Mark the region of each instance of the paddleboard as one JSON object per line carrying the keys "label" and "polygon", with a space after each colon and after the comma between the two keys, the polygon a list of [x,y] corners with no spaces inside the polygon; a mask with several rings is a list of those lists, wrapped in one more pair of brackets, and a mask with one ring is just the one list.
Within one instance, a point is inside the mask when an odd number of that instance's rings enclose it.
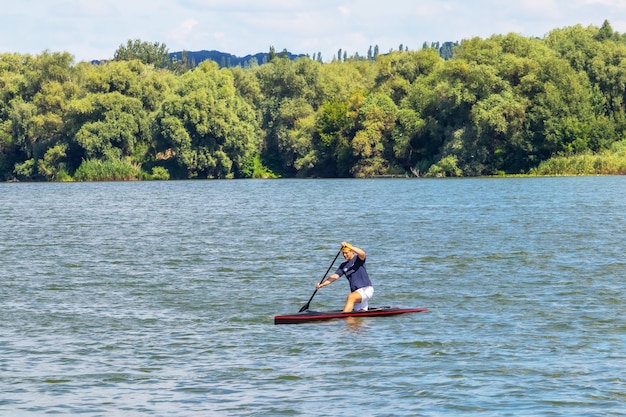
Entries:
{"label": "paddleboard", "polygon": [[278,315],[274,317],[274,324],[297,324],[302,323],[323,321],[337,319],[344,319],[350,317],[368,317],[389,316],[410,313],[415,313],[424,312],[428,310],[427,308],[408,308],[388,306],[383,306],[379,307],[371,307],[366,311],[361,311],[345,313],[341,310],[323,311],[317,311],[307,310],[292,314]]}

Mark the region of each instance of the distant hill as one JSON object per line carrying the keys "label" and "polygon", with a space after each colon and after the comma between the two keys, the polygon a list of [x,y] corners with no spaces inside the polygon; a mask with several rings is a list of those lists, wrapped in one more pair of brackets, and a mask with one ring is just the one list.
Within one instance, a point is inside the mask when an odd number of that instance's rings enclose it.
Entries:
{"label": "distant hill", "polygon": [[[246,67],[256,64],[261,65],[269,61],[269,53],[257,53],[253,55],[247,55],[243,57],[239,57],[231,54],[213,50],[209,51],[205,50],[199,51],[185,51],[186,56],[186,60],[190,63],[190,67],[194,67],[206,60],[211,60],[217,63],[220,68],[237,66]],[[179,52],[173,52],[169,54],[170,61],[183,61],[183,51]],[[277,52],[276,54],[280,56],[285,53],[289,59],[293,60],[297,58],[307,56],[303,54],[296,55],[289,52]]]}
{"label": "distant hill", "polygon": [[[258,53],[241,57],[228,53],[215,50],[202,50],[200,51],[184,51],[172,52],[168,54],[170,62],[187,62],[186,67],[191,68],[195,67],[205,60],[210,60],[216,62],[220,68],[225,68],[238,66],[246,68],[255,65],[263,65],[269,61],[270,52]],[[449,59],[454,56],[454,49],[458,46],[459,42],[444,42],[443,44],[435,42],[430,45],[424,43],[423,48],[428,48],[437,49],[441,57],[445,59]],[[284,50],[280,52],[276,52],[276,56],[281,56],[286,55],[290,60],[294,60],[298,58],[308,56],[307,54],[294,54]],[[91,60],[91,64],[98,65],[109,60]],[[375,59],[375,55],[374,57],[367,58],[370,59]],[[185,59],[182,58],[185,54]],[[319,58],[321,63],[321,57]]]}
{"label": "distant hill", "polygon": [[[231,54],[214,50],[202,50],[200,51],[185,51],[187,58],[187,62],[190,63],[189,67],[193,68],[205,60],[211,60],[217,63],[220,68],[237,66],[246,67],[256,64],[261,65],[269,62],[269,52],[265,53],[257,53],[253,55],[247,55],[243,57],[239,57]],[[438,50],[442,58],[449,59],[454,55],[454,49],[458,46],[458,42],[445,42],[443,43],[437,42],[430,45],[424,44],[424,48],[429,47]],[[281,57],[284,53],[291,60],[306,56],[305,54],[293,54],[287,51],[282,51],[275,54]],[[174,52],[169,54],[170,61],[183,61],[183,52]]]}

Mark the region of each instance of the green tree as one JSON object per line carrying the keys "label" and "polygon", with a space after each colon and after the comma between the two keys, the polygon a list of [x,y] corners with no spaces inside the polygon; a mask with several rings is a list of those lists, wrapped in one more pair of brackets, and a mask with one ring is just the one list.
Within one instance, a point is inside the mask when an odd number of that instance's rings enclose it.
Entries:
{"label": "green tree", "polygon": [[391,159],[406,172],[412,171],[419,176],[419,172],[414,169],[418,162],[425,159],[435,152],[430,152],[418,143],[418,139],[424,137],[423,133],[426,123],[417,112],[406,108],[399,108],[396,126],[393,131],[390,138],[390,143],[392,155]]}
{"label": "green tree", "polygon": [[254,112],[247,102],[236,92],[232,73],[226,69],[220,70],[215,62],[204,61],[193,70],[182,75],[176,88],[166,99],[156,117],[155,136],[158,143],[156,150],[162,152],[169,151],[174,156],[178,166],[184,170],[188,178],[221,178],[240,177],[251,174],[251,167],[257,154],[257,126]]}
{"label": "green tree", "polygon": [[319,92],[322,104],[317,108],[313,139],[313,147],[310,159],[315,161],[315,165],[310,174],[325,177],[347,177],[352,176],[352,167],[357,159],[350,146],[350,141],[354,133],[354,127],[357,120],[357,113],[350,108],[359,106],[364,100],[364,92],[369,91],[375,87],[376,68],[372,62],[356,59],[341,63],[332,62],[321,67],[319,75]]}
{"label": "green tree", "polygon": [[125,45],[121,44],[115,52],[114,55],[114,61],[125,61],[138,60],[143,63],[148,65],[152,65],[158,68],[165,68],[170,64],[169,55],[169,50],[165,44],[157,42],[151,43],[142,41],[139,39],[131,40],[129,39]]}
{"label": "green tree", "polygon": [[119,158],[133,155],[136,146],[140,141],[144,140],[149,132],[149,126],[147,116],[140,100],[136,98],[125,96],[117,92],[89,94],[83,98],[75,100],[70,105],[70,116],[73,120],[74,125],[77,129],[74,135],[75,142],[83,151],[84,159]]}
{"label": "green tree", "polygon": [[348,116],[348,101],[343,102],[328,102],[323,104],[320,108],[316,117],[313,138],[313,149],[308,157],[314,166],[312,173],[323,177],[346,177],[350,175],[350,170],[354,158],[351,154],[348,137],[351,130],[352,121]]}
{"label": "green tree", "polygon": [[356,131],[351,143],[352,150],[357,160],[352,170],[355,177],[370,177],[387,173],[389,166],[385,153],[386,139],[391,133],[396,123],[398,110],[391,98],[383,94],[369,94],[360,106],[351,109],[357,114]]}
{"label": "green tree", "polygon": [[430,74],[443,61],[437,52],[431,49],[414,52],[393,52],[387,55],[379,57],[375,64],[377,72],[375,89],[380,92],[390,96],[396,104],[400,104],[401,100],[407,95],[411,85],[418,77]]}
{"label": "green tree", "polygon": [[592,25],[584,29],[581,25],[551,31],[545,42],[562,57],[567,60],[574,69],[581,72],[585,72],[592,85],[593,93],[592,100],[598,120],[591,133],[593,137],[590,141],[590,148],[596,151],[607,148],[612,143],[621,139],[626,132],[626,95],[623,90],[626,82],[626,70],[623,63],[626,59],[626,43],[611,27],[606,20],[600,29]]}
{"label": "green tree", "polygon": [[298,171],[296,164],[297,160],[309,154],[312,148],[311,136],[302,134],[302,126],[312,126],[311,118],[323,101],[320,92],[320,68],[321,64],[308,58],[299,58],[293,62],[283,57],[279,57],[272,60],[266,65],[259,67],[256,72],[263,97],[260,105],[263,111],[262,120],[262,127],[266,133],[263,156],[269,167],[280,175],[295,176]]}
{"label": "green tree", "polygon": [[42,159],[38,159],[38,166],[37,166],[39,173],[49,180],[56,180],[61,176],[64,178],[69,178],[69,175],[66,170],[64,160],[65,159],[68,146],[66,143],[60,143],[50,148],[48,148]]}
{"label": "green tree", "polygon": [[346,101],[356,92],[363,92],[372,90],[375,86],[376,68],[372,62],[356,60],[350,60],[344,63],[333,62],[319,66],[319,78],[315,90],[319,97],[317,109],[323,104],[329,102],[341,102]]}
{"label": "green tree", "polygon": [[11,141],[5,139],[5,143],[10,144],[9,149],[15,150],[14,145],[25,156],[24,163],[15,162],[19,176],[34,179],[50,177],[49,170],[38,171],[41,166],[38,161],[52,148],[60,143],[67,144],[64,118],[70,97],[78,91],[72,79],[74,73],[72,56],[66,53],[51,53],[47,51],[34,57],[26,56],[21,66],[14,66],[12,71],[17,71],[20,77],[13,73],[9,80],[20,80],[18,84],[9,84],[9,91],[5,92],[4,98],[10,100],[2,106],[6,119],[4,126],[11,129]]}
{"label": "green tree", "polygon": [[70,151],[71,169],[76,169],[84,159],[130,158],[134,164],[149,164],[149,150],[155,150],[150,126],[161,104],[175,83],[175,76],[168,71],[159,69],[134,61],[116,61],[100,65],[81,64],[77,66],[78,82],[82,85],[81,93],[73,99],[67,117],[68,135],[74,139]]}
{"label": "green tree", "polygon": [[[473,137],[466,134],[467,128],[471,123],[471,110],[473,105],[480,100],[489,96],[493,89],[498,90],[502,83],[489,66],[472,64],[459,58],[446,61],[427,76],[418,78],[412,85],[401,105],[403,110],[399,126],[400,133],[411,135],[409,142],[413,148],[412,153],[416,161],[416,170],[423,172],[428,170],[428,166],[451,153],[455,153],[464,147],[463,141],[476,141]],[[407,154],[406,147],[402,154]],[[417,113],[412,116],[410,112]]]}

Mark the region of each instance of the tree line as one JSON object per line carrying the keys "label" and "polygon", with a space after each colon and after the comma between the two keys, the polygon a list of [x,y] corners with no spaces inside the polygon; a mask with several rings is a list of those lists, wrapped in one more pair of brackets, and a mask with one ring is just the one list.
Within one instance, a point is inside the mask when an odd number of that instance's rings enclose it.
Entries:
{"label": "tree line", "polygon": [[120,46],[111,62],[75,64],[71,53],[46,51],[35,56],[16,53],[0,54],[0,179],[64,181],[152,179],[294,177],[370,177],[392,175],[431,176],[468,176],[562,172],[570,160],[601,173],[626,173],[625,131],[626,127],[626,35],[617,33],[606,20],[601,27],[578,25],[554,30],[541,39],[512,34],[470,39],[446,46],[444,57],[438,48],[426,45],[415,51],[403,47],[385,54],[370,51],[367,59],[339,50],[337,58],[328,63],[306,56],[293,59],[271,48],[267,63],[224,68],[209,60],[193,66],[186,59],[170,60],[164,44],[132,41]]}

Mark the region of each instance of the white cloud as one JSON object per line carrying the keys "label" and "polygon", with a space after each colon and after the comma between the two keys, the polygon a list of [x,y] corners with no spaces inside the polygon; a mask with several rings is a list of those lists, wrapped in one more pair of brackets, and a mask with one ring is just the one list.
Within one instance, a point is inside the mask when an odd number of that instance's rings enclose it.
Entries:
{"label": "white cloud", "polygon": [[170,51],[214,49],[241,55],[267,51],[271,45],[279,50],[286,49],[295,53],[320,53],[329,60],[340,48],[348,53],[366,54],[369,47],[376,44],[384,52],[402,45],[418,50],[424,42],[453,41],[476,36],[487,37],[496,34],[515,32],[527,36],[542,36],[553,29],[576,24],[599,26],[608,18],[615,31],[626,32],[625,0],[474,0],[470,2],[463,0],[305,0],[29,0],[3,3],[3,23],[0,27],[0,52],[38,53],[46,49],[71,52],[79,60],[110,58],[119,45],[131,39],[165,43]]}
{"label": "white cloud", "polygon": [[584,0],[583,2],[586,4],[595,5],[599,5],[616,8],[621,9],[626,9],[626,1],[624,0]]}
{"label": "white cloud", "polygon": [[184,42],[193,31],[198,24],[197,19],[189,18],[180,23],[174,30],[166,32],[168,40],[175,40],[178,42]]}
{"label": "white cloud", "polygon": [[[523,0],[520,2],[521,10],[525,15],[527,17],[536,19],[538,18],[544,20],[553,18],[557,16],[561,13],[562,8],[558,6],[555,0]],[[573,1],[568,4],[573,4]]]}

